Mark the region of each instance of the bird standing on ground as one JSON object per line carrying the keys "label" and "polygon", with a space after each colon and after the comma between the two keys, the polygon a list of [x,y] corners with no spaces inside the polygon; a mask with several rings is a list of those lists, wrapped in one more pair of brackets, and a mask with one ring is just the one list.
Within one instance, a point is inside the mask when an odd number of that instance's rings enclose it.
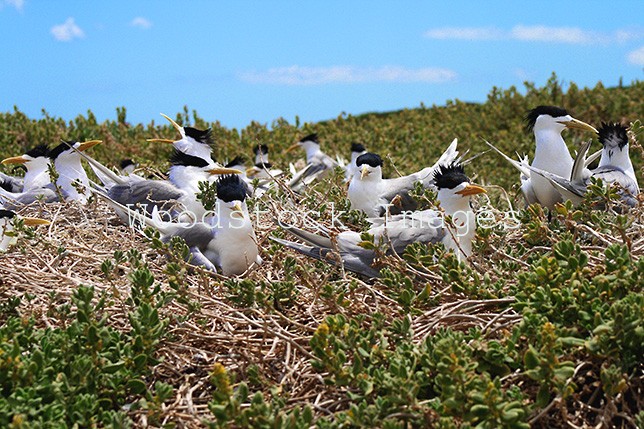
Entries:
{"label": "bird standing on ground", "polygon": [[[536,144],[534,157],[531,166],[564,177],[570,177],[573,164],[573,160],[561,134],[566,129],[580,129],[597,133],[596,129],[590,125],[574,118],[563,108],[555,106],[538,106],[528,112],[526,118],[528,130],[533,132]],[[560,193],[547,180],[537,174],[534,178],[527,166],[527,157],[519,161],[512,160],[489,143],[485,142],[499,153],[521,172],[521,187],[527,205],[537,203],[549,208],[554,208],[554,204],[561,201]]]}
{"label": "bird standing on ground", "polygon": [[620,124],[607,124],[603,123],[598,132],[599,140],[603,147],[599,165],[596,169],[589,172],[583,167],[587,164],[586,155],[590,146],[590,141],[582,145],[573,166],[570,178],[566,178],[534,167],[529,167],[533,173],[549,181],[557,190],[564,200],[570,200],[576,205],[581,203],[592,178],[600,179],[604,185],[618,184],[621,188],[620,193],[623,201],[632,207],[638,203],[635,198],[639,193],[639,189],[633,166],[629,156],[629,148],[627,128]]}
{"label": "bird standing on ground", "polygon": [[[400,255],[408,245],[416,242],[425,243],[443,243],[447,249],[453,250],[459,259],[465,259],[471,255],[476,226],[475,216],[470,204],[470,196],[486,192],[482,187],[472,184],[459,164],[446,166],[440,165],[433,176],[438,192],[438,200],[444,211],[426,210],[384,218],[374,219],[372,228],[366,232],[374,237],[375,245],[386,243],[389,249]],[[302,244],[295,242],[276,238],[272,239],[303,254],[321,260],[336,264],[341,263],[346,269],[368,277],[377,277],[380,273],[372,266],[377,252],[361,246],[362,238],[359,232],[345,231],[332,238],[313,233],[291,226],[284,226],[285,231],[308,244]],[[446,215],[451,216],[454,226],[449,226],[444,217]],[[340,260],[334,259],[333,254],[339,254]]]}

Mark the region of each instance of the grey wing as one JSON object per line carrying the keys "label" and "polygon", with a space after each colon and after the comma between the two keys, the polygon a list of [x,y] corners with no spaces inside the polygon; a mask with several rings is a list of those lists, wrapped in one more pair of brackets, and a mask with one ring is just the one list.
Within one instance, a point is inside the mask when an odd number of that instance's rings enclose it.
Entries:
{"label": "grey wing", "polygon": [[321,163],[310,163],[296,174],[293,177],[289,182],[288,185],[291,189],[297,191],[301,190],[304,186],[309,184],[324,172],[327,168]]}
{"label": "grey wing", "polygon": [[544,178],[550,182],[565,200],[570,200],[576,205],[582,202],[587,187],[585,182],[574,182],[552,173],[530,166],[529,169],[534,173]]}
{"label": "grey wing", "polygon": [[123,185],[116,185],[108,190],[109,197],[118,202],[124,205],[134,205],[139,204],[143,205],[147,204],[147,212],[151,214],[153,206],[158,205],[161,210],[170,210],[181,197],[185,195],[185,192],[177,188],[169,182],[157,180],[148,180],[138,181],[139,180]]}
{"label": "grey wing", "polygon": [[399,254],[403,252],[408,245],[418,242],[427,244],[440,242],[444,237],[446,233],[444,226],[442,215],[434,210],[425,210],[420,212],[415,212],[410,215],[403,215],[395,217],[389,221],[368,231],[379,240],[388,239],[394,251]]}
{"label": "grey wing", "polygon": [[197,248],[204,252],[207,249],[210,242],[215,236],[212,228],[208,225],[202,222],[195,223],[177,224],[177,228],[169,234],[163,237],[162,241],[167,242],[173,237],[179,237],[183,239],[188,247],[193,248]]}
{"label": "grey wing", "polygon": [[205,268],[214,272],[217,271],[215,266],[201,251],[198,247],[190,247],[191,257],[188,262],[193,265],[205,267]]}
{"label": "grey wing", "polygon": [[59,196],[52,185],[49,186],[30,190],[26,192],[14,194],[8,193],[2,193],[2,199],[4,199],[4,204],[7,209],[18,209],[24,206],[29,205],[37,201],[41,201],[47,203],[59,201]]}
{"label": "grey wing", "polygon": [[0,182],[2,183],[2,187],[9,192],[22,192],[24,183],[23,179],[7,175],[3,173],[0,173]]}
{"label": "grey wing", "polygon": [[[407,211],[412,211],[418,209],[418,203],[408,193],[413,189],[416,182],[417,182],[417,178],[411,175],[385,180],[383,186],[383,193],[381,193],[380,197],[389,203],[395,199],[397,200],[395,205],[389,207],[389,213],[395,215]],[[386,208],[383,207],[380,215],[383,216],[386,212]]]}
{"label": "grey wing", "polygon": [[270,237],[274,241],[293,249],[300,253],[318,260],[337,266],[342,265],[345,269],[370,278],[374,278],[379,276],[379,272],[371,267],[373,260],[373,252],[359,247],[353,243],[348,243],[344,248],[339,249],[340,258],[337,257],[338,253],[333,249],[311,245]]}
{"label": "grey wing", "polygon": [[616,167],[605,167],[599,168],[593,171],[592,177],[599,178],[606,184],[618,183],[623,189],[621,193],[622,198],[629,206],[634,206],[638,203],[634,197],[639,194],[639,188],[637,183],[622,170]]}

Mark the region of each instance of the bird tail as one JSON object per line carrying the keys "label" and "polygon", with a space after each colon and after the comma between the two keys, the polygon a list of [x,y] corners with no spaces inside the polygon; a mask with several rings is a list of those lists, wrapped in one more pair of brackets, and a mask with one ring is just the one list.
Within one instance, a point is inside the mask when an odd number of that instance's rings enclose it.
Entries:
{"label": "bird tail", "polygon": [[296,251],[304,255],[330,264],[339,267],[343,267],[348,270],[369,278],[375,278],[379,276],[379,272],[362,262],[357,260],[341,259],[338,254],[331,249],[312,245],[303,244],[271,236],[270,239]]}
{"label": "bird tail", "polygon": [[69,145],[72,149],[76,151],[79,155],[87,161],[93,171],[102,183],[108,188],[112,187],[116,184],[122,185],[127,183],[127,180],[115,173],[111,170],[93,158],[81,151]]}
{"label": "bird tail", "polygon": [[330,238],[313,233],[307,231],[293,226],[283,226],[283,229],[297,238],[314,246],[322,248],[331,249],[335,246]]}
{"label": "bird tail", "polygon": [[498,153],[515,167],[524,177],[529,178],[530,176],[531,169],[529,165],[527,165],[527,158],[522,159],[521,161],[517,161],[509,157],[502,152],[490,143],[488,141],[484,140],[486,144]]}
{"label": "bird tail", "polygon": [[576,205],[582,202],[585,188],[586,187],[580,188],[572,181],[555,174],[530,166],[527,167],[531,170],[530,171],[548,180],[557,190],[561,195],[564,200],[571,200]]}

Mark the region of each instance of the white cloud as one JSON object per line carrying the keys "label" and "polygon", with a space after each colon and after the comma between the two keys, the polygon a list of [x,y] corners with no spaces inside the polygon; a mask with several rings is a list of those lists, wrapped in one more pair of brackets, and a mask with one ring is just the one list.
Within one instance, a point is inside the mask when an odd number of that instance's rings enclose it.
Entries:
{"label": "white cloud", "polygon": [[70,17],[62,24],[51,27],[51,32],[55,39],[59,41],[70,41],[76,38],[83,38],[85,35],[82,29],[75,24],[74,18]]}
{"label": "white cloud", "polygon": [[147,19],[142,17],[135,17],[130,23],[131,26],[136,27],[143,29],[148,29],[152,27],[152,23]]}
{"label": "white cloud", "polygon": [[262,83],[288,85],[315,85],[333,83],[362,83],[385,82],[400,82],[404,83],[415,82],[438,83],[453,81],[456,77],[456,73],[452,70],[440,68],[430,68],[410,69],[398,66],[385,66],[377,68],[364,68],[349,66],[312,67],[296,66],[273,68],[266,71],[240,73],[239,78],[244,81],[252,83]]}
{"label": "white cloud", "polygon": [[4,5],[14,7],[17,11],[22,11],[24,6],[24,0],[0,0],[0,10]]}
{"label": "white cloud", "polygon": [[530,42],[562,43],[567,44],[620,43],[643,38],[644,32],[640,29],[620,29],[610,33],[604,33],[584,30],[578,27],[553,27],[541,25],[516,25],[510,31],[492,27],[447,27],[430,29],[424,33],[425,37],[433,39],[450,40],[516,40]]}
{"label": "white cloud", "polygon": [[431,29],[424,33],[424,36],[428,38],[445,40],[446,39],[469,40],[496,40],[503,37],[503,32],[497,28],[491,27],[443,27],[439,28]]}
{"label": "white cloud", "polygon": [[630,64],[631,63],[640,66],[644,66],[644,46],[641,47],[629,53],[628,52],[627,58]]}
{"label": "white cloud", "polygon": [[608,36],[597,33],[586,31],[576,27],[551,27],[538,25],[536,26],[530,26],[516,25],[510,32],[511,38],[519,40],[528,41],[577,44],[589,44],[597,42],[606,42],[610,40]]}

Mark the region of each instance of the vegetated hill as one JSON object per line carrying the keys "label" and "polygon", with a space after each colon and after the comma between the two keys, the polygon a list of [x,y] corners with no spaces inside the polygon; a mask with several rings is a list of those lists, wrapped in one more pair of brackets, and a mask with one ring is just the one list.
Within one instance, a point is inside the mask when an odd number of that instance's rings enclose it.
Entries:
{"label": "vegetated hill", "polygon": [[[382,278],[368,281],[322,262],[315,262],[270,241],[269,236],[286,236],[273,222],[277,212],[308,209],[324,227],[337,231],[329,213],[331,202],[337,210],[348,210],[342,176],[338,173],[294,201],[290,193],[272,192],[250,205],[259,209],[256,227],[264,264],[241,278],[227,278],[187,266],[183,259],[187,248],[179,241],[164,245],[150,232],[150,241],[120,223],[105,203],[35,205],[22,213],[54,220],[51,226],[20,231],[18,243],[0,258],[0,427],[107,427],[311,427],[602,427],[642,427],[644,331],[644,206],[625,211],[614,192],[593,186],[580,208],[567,204],[548,214],[538,206],[511,213],[501,188],[495,186],[491,202],[482,197],[474,204],[494,219],[492,227],[479,226],[472,259],[466,266],[440,246],[411,245],[401,257],[379,257]],[[578,119],[597,125],[602,121],[641,121],[644,85],[638,81],[626,87],[579,89],[572,84],[564,93],[554,76],[544,88],[493,90],[485,104],[450,102],[444,106],[338,118],[318,124],[253,123],[240,132],[207,122],[185,109],[176,119],[200,128],[212,127],[220,160],[249,151],[259,141],[272,148],[272,162],[281,167],[304,154],[284,154],[284,149],[308,132],[317,132],[327,152],[347,154],[350,142],[358,141],[388,157],[402,173],[428,165],[455,136],[471,157],[487,149],[481,139],[492,141],[508,153],[533,151],[533,137],[523,129],[525,111],[539,104],[562,104]],[[127,124],[125,108],[119,108],[116,121],[98,123],[91,113],[68,122],[47,116],[35,121],[18,112],[0,115],[0,155],[13,156],[38,143],[70,139],[103,139],[106,143],[91,150],[99,159],[112,164],[127,156],[163,170],[169,145],[146,143],[145,138],[175,136],[175,130],[163,121],[144,125]],[[495,155],[486,152],[466,167],[481,182],[515,188],[518,174]],[[364,218],[350,211],[339,219],[353,229],[365,228]],[[566,131],[570,146],[591,136]],[[641,147],[630,152],[641,174]],[[421,205],[432,205],[432,194],[420,194]],[[522,207],[520,196],[513,207]]]}

